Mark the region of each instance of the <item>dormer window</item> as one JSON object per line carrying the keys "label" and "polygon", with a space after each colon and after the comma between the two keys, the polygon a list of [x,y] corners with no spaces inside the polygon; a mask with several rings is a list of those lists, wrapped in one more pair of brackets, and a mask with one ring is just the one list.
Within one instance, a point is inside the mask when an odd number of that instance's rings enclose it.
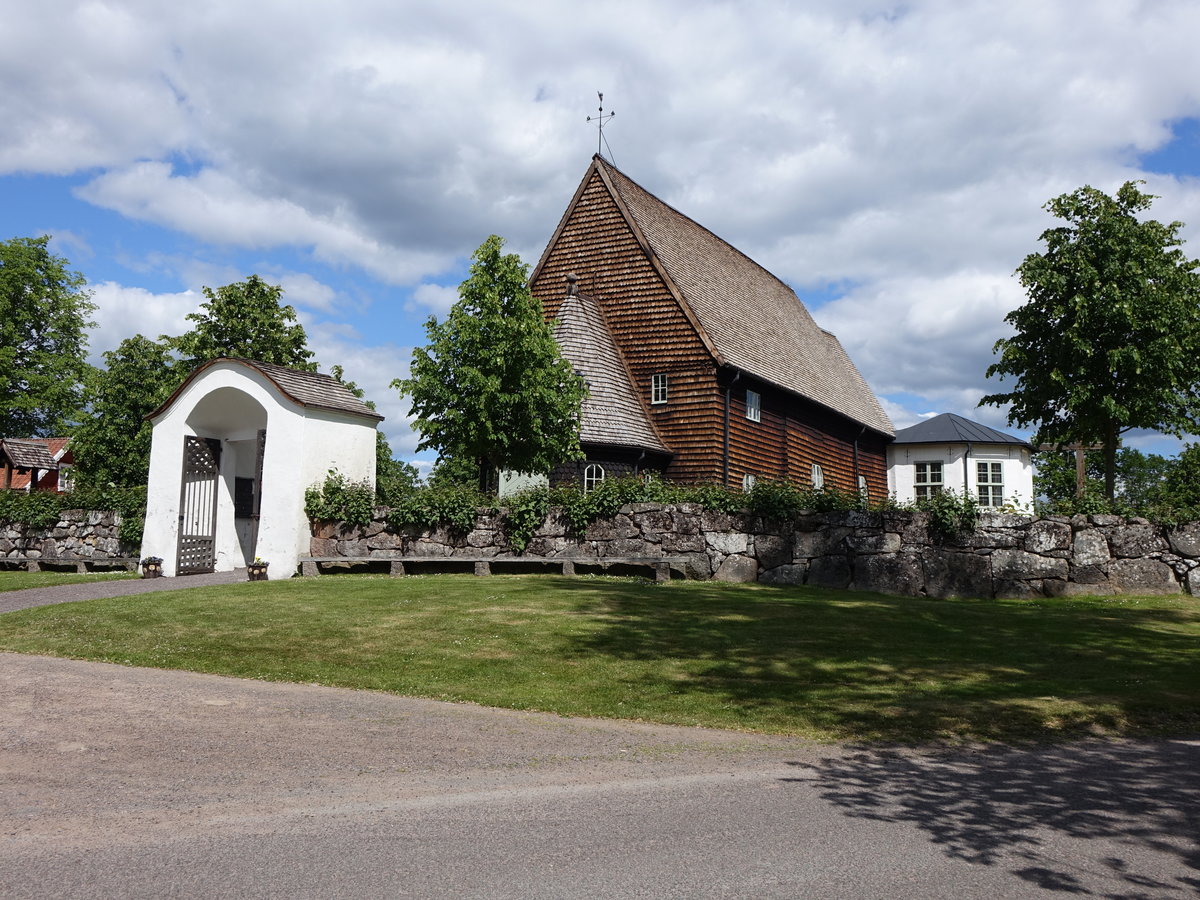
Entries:
{"label": "dormer window", "polygon": [[668,399],[668,375],[664,373],[652,374],[651,383],[651,405],[657,405],[667,404]]}
{"label": "dormer window", "polygon": [[761,396],[757,391],[746,390],[746,419],[757,422],[761,421]]}

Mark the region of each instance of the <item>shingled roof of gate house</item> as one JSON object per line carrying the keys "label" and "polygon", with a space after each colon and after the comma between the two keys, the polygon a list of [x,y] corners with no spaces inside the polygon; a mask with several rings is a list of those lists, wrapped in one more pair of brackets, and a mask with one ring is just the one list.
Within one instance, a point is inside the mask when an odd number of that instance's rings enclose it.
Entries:
{"label": "shingled roof of gate house", "polygon": [[582,403],[580,442],[646,449],[665,454],[671,453],[654,427],[632,383],[632,377],[604,321],[603,314],[593,298],[574,294],[563,301],[553,325],[554,335],[562,354],[587,381],[589,394]]}
{"label": "shingled roof of gate house", "polygon": [[752,259],[649,192],[597,154],[592,166],[610,184],[650,253],[657,261],[701,326],[718,357],[718,363],[733,366],[818,403],[888,436],[894,433],[892,422],[834,334],[820,328],[792,289]]}
{"label": "shingled roof of gate house", "polygon": [[147,418],[155,417],[172,404],[181,391],[202,372],[217,364],[232,362],[257,370],[272,382],[288,398],[302,406],[352,414],[361,417],[382,421],[384,417],[371,409],[345,386],[330,375],[304,371],[259,361],[242,358],[221,357],[207,362],[197,367],[159,408],[150,413]]}

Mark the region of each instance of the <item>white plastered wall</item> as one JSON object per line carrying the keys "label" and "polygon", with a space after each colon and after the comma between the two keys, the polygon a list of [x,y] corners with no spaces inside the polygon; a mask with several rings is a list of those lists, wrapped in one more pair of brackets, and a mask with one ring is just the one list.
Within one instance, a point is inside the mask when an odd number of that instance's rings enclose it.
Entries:
{"label": "white plastered wall", "polygon": [[[935,444],[903,443],[889,445],[888,450],[888,472],[889,490],[901,503],[915,500],[915,484],[916,462],[941,462],[943,467],[943,489],[960,495],[965,488],[971,496],[977,496],[977,462],[1000,462],[1002,466],[1003,492],[1005,503],[1018,510],[1031,511],[1033,496],[1033,474],[1029,448],[1014,444],[968,444],[963,443]],[[964,455],[967,463],[964,471]]]}
{"label": "white plastered wall", "polygon": [[[177,568],[181,480],[184,436],[215,438],[223,442],[217,500],[215,570],[230,571],[257,557],[269,562],[271,579],[289,578],[309,548],[310,530],[304,511],[304,490],[323,481],[329,469],[336,469],[352,481],[375,481],[376,430],[374,421],[348,414],[304,407],[292,401],[259,371],[237,361],[219,362],[199,374],[154,421],[146,520],[141,553],[163,557],[163,575],[174,576]],[[257,436],[260,428],[266,428],[257,544],[250,547],[247,534],[236,527],[233,502],[235,478],[254,475],[257,459]]]}

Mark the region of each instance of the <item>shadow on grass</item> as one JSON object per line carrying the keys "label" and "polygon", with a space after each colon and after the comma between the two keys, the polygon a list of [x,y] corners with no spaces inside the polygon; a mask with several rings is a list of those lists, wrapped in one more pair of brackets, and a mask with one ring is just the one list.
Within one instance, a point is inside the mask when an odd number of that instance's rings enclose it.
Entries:
{"label": "shadow on grass", "polygon": [[851,817],[914,825],[952,858],[990,867],[1002,866],[1025,885],[1023,893],[1039,890],[1114,898],[1183,897],[1200,893],[1200,745],[1194,742],[1133,743],[1088,741],[1067,746],[1020,750],[993,748],[977,752],[950,751],[916,755],[867,751],[815,765],[823,797]]}
{"label": "shadow on grass", "polygon": [[[800,588],[730,588],[714,584],[658,589],[636,584],[563,582],[562,589],[577,593],[579,607],[600,618],[600,628],[573,641],[568,652],[629,660],[678,659],[693,661],[672,676],[672,693],[699,692],[741,708],[774,707],[829,735],[885,740],[919,740],[937,736],[1013,740],[1100,731],[1119,734],[1200,734],[1200,616],[1169,601],[1022,601],[935,600]],[[661,690],[651,674],[641,688]]]}

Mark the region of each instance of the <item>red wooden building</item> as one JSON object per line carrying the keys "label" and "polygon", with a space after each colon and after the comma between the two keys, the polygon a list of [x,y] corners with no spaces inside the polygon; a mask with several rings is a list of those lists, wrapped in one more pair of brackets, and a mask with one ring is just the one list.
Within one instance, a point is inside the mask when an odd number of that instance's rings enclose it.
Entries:
{"label": "red wooden building", "polygon": [[887,493],[886,446],[894,432],[886,413],[834,335],[818,327],[793,290],[751,259],[632,181],[600,156],[595,156],[533,273],[530,287],[554,322],[564,354],[588,380],[592,397],[584,405],[581,437],[587,460],[554,473],[557,479],[654,470],[680,482],[711,482],[745,487],[756,479],[786,479],[800,486],[833,486],[845,490],[865,489],[876,498]]}
{"label": "red wooden building", "polygon": [[32,491],[51,491],[62,493],[70,489],[70,472],[73,460],[68,438],[38,438],[16,439],[0,439],[0,486],[7,490]]}

